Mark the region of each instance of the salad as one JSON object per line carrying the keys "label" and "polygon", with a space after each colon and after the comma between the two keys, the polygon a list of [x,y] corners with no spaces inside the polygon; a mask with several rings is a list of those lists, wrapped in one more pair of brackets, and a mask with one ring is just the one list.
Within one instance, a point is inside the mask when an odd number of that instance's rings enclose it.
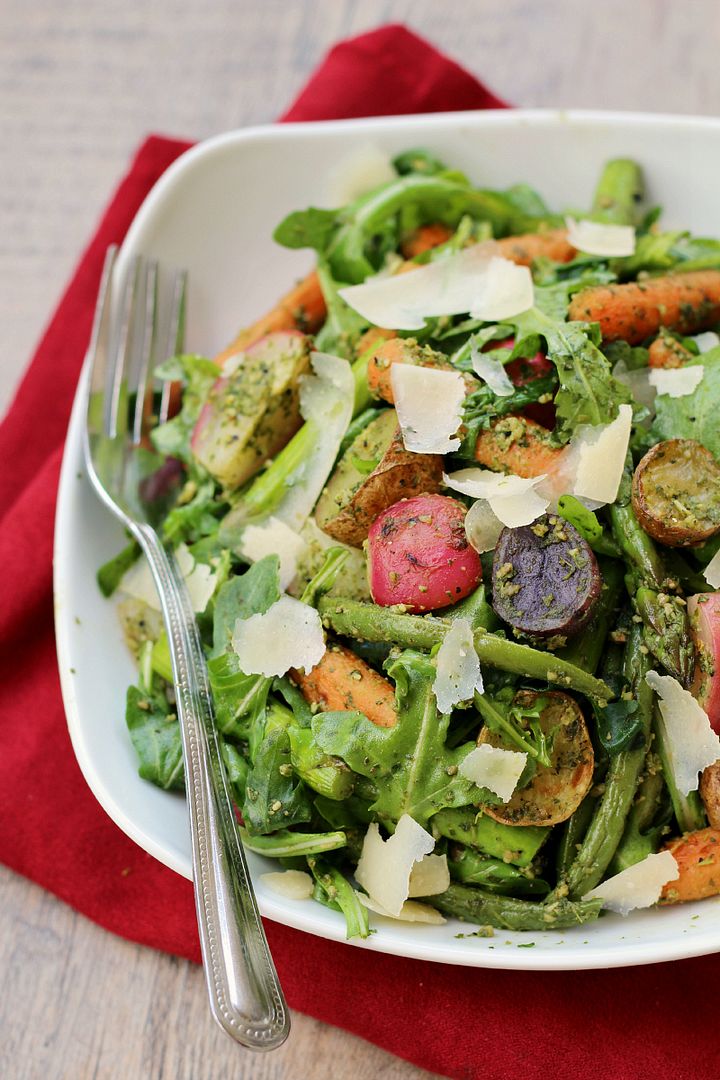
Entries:
{"label": "salad", "polygon": [[[277,225],[276,243],[315,251],[315,268],[217,357],[181,354],[162,362],[157,375],[171,385],[173,417],[152,431],[144,493],[186,578],[207,653],[221,750],[246,847],[277,862],[266,884],[286,896],[321,903],[344,914],[348,937],[366,937],[377,917],[436,924],[451,916],[476,924],[480,932],[569,928],[617,912],[720,895],[720,553],[720,241],[663,229],[658,208],[647,207],[640,165],[622,158],[603,166],[591,206],[557,213],[525,182],[501,191],[482,189],[425,150],[410,150],[391,161],[375,150],[362,175],[346,176],[347,199],[341,209],[299,209]],[[138,681],[127,692],[126,721],[144,779],[168,790],[184,789],[183,763],[168,646],[149,572],[132,542],[97,573],[104,595],[116,594],[126,639],[138,662]]]}

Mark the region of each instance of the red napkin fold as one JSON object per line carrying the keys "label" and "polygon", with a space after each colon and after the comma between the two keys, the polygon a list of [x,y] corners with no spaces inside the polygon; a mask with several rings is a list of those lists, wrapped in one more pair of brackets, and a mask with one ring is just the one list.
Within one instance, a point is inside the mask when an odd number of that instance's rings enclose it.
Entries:
{"label": "red napkin fold", "polygon": [[[83,781],[69,743],[57,677],[52,618],[51,561],[54,506],[61,454],[72,398],[87,344],[104,253],[109,243],[121,241],[145,194],[187,144],[151,136],[140,149],[100,223],[45,334],[0,432],[0,643],[0,860],[48,889],[99,924],[128,939],[198,961],[200,957],[191,885],[136,847],[104,813]],[[720,975],[717,957],[607,972],[513,973],[452,967],[382,955],[329,942],[268,921],[267,934],[290,1006],[353,1032],[425,1068],[450,1077],[504,1080],[508,1077],[638,1080],[670,1073],[675,1080],[702,1080],[719,1074],[712,989]],[[294,121],[400,113],[500,107],[503,103],[460,67],[402,26],[389,26],[336,45],[283,119]]]}

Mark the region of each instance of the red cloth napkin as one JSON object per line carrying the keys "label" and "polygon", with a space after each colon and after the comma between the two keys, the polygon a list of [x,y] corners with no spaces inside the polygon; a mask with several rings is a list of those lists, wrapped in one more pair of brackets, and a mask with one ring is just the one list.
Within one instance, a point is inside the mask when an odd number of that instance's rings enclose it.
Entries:
{"label": "red cloth napkin", "polygon": [[[105,816],[82,779],[69,743],[57,677],[52,622],[51,555],[55,496],[63,442],[73,394],[87,342],[105,248],[122,239],[148,189],[188,144],[153,136],[142,146],[108,208],[42,340],[0,434],[0,643],[0,860],[45,887],[101,925],[126,938],[199,961],[192,886],[143,852]],[[452,1077],[503,1080],[511,1076],[639,1080],[671,1073],[674,1080],[711,1078],[719,1075],[712,988],[720,975],[720,961],[714,957],[610,972],[516,973],[459,968],[381,955],[329,942],[268,922],[268,936],[290,1006],[353,1032],[425,1068]],[[283,118],[294,121],[353,116],[494,107],[504,104],[467,73],[403,27],[389,26],[337,45]]]}

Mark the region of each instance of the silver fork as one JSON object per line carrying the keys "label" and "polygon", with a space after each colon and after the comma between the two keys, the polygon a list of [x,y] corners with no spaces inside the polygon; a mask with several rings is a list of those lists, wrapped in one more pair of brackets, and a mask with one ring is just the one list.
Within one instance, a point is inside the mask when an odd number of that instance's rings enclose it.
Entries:
{"label": "silver fork", "polygon": [[[155,362],[181,349],[184,323],[184,275],[176,276],[165,356],[157,343],[157,264],[134,259],[124,283],[116,319],[111,316],[115,247],[107,252],[94,320],[90,349],[85,457],[87,472],[98,495],[137,540],[148,562],[157,588],[170,648],[182,739],[191,834],[197,917],[208,993],[213,1016],[228,1035],[250,1049],[273,1049],[289,1035],[289,1017],[258,912],[220,754],[204,653],[186,585],[172,552],[163,546],[143,504],[140,487],[142,454],[137,453],[152,408],[151,372]],[[159,418],[167,418],[168,399],[162,396]]]}

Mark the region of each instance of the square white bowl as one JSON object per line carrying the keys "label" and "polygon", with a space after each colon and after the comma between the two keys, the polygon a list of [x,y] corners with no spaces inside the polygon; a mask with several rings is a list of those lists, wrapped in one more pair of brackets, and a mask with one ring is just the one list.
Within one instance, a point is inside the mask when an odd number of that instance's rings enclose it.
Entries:
{"label": "square white bowl", "polygon": [[[360,143],[372,142],[391,154],[421,146],[466,172],[477,185],[501,187],[528,181],[556,208],[588,206],[602,163],[610,157],[631,156],[645,169],[649,203],[662,203],[666,225],[720,236],[716,177],[720,174],[720,120],[638,114],[507,110],[261,127],[229,133],[200,144],[174,162],[145,200],[124,242],[115,272],[122,275],[136,252],[189,270],[187,350],[213,355],[288,288],[312,264],[309,252],[291,252],[272,243],[272,230],[289,210],[326,204],[327,172]],[[89,786],[112,819],[144,849],[182,875],[191,877],[190,843],[184,798],[164,792],[138,777],[136,756],[124,723],[125,690],[137,677],[121,634],[113,603],[100,597],[94,571],[124,544],[121,529],[92,493],[82,465],[82,396],[79,392],[72,415],[61,476],[55,536],[56,627],[62,691],[74,750]],[[457,937],[473,928],[452,920],[440,927],[406,924],[372,916],[377,932],[355,945],[380,951],[462,965],[518,969],[577,969],[649,963],[710,953],[720,948],[720,899],[635,913],[624,919],[610,914],[592,924],[564,932],[516,933],[497,931],[493,939]],[[271,861],[249,854],[260,910],[269,918],[330,939],[345,940],[344,918],[316,903],[283,899],[258,881],[259,874],[273,867]]]}

